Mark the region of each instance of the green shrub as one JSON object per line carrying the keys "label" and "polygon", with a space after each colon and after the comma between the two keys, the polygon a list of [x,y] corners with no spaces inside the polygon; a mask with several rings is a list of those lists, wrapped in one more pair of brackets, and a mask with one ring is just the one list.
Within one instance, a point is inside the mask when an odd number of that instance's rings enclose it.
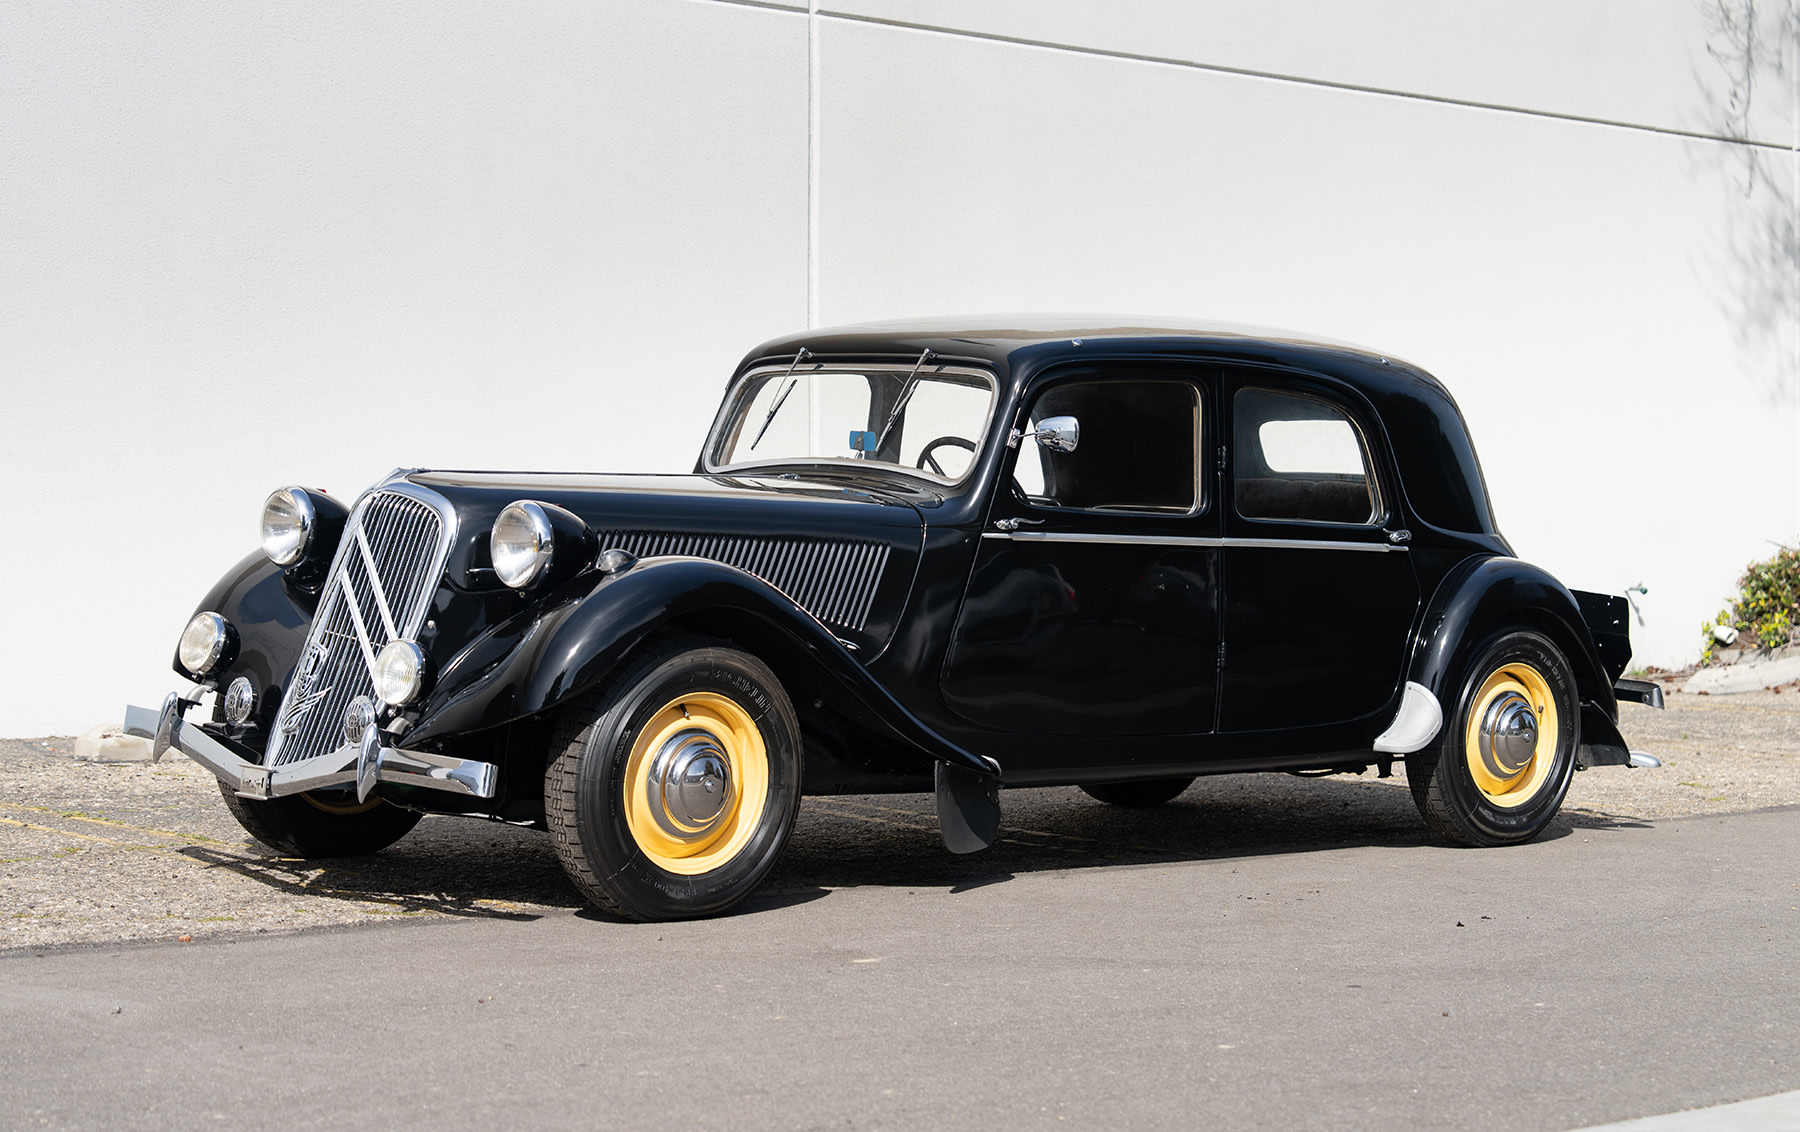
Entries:
{"label": "green shrub", "polygon": [[1800,622],[1800,550],[1783,547],[1773,558],[1749,564],[1738,582],[1738,594],[1729,610],[1723,610],[1710,622],[1703,624],[1703,663],[1710,662],[1717,646],[1712,630],[1719,625],[1728,625],[1738,630],[1740,647],[1778,647],[1790,643]]}

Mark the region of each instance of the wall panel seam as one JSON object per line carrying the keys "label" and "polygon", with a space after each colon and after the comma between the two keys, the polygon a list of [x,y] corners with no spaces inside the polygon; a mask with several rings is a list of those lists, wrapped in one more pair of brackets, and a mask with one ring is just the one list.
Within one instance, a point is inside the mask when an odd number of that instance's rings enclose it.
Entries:
{"label": "wall panel seam", "polygon": [[1741,145],[1782,152],[1791,150],[1785,143],[1559,111],[1269,71],[1119,49],[1069,43],[876,16],[821,7],[793,6],[762,0],[704,0],[713,3],[794,11],[824,19],[905,30],[1093,57],[1179,68],[1375,96],[1406,100],[1687,139]]}

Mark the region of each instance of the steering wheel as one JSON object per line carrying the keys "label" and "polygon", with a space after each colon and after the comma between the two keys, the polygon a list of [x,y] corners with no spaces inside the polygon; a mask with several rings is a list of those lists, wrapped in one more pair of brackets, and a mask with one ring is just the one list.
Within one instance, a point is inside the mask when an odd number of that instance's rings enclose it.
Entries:
{"label": "steering wheel", "polygon": [[922,470],[928,468],[938,476],[948,477],[932,454],[933,450],[941,446],[949,446],[964,449],[972,453],[977,450],[977,445],[972,441],[953,435],[945,435],[932,440],[923,446],[915,466]]}

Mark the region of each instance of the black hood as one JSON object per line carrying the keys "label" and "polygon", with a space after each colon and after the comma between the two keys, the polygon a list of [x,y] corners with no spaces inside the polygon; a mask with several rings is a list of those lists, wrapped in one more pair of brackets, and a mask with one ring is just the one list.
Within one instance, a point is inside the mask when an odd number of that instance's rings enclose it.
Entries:
{"label": "black hood", "polygon": [[557,505],[581,517],[600,537],[605,550],[607,534],[663,532],[729,536],[780,536],[803,539],[872,541],[916,552],[923,523],[919,510],[896,490],[861,482],[855,485],[785,478],[746,478],[709,475],[648,475],[426,471],[409,474],[408,481],[446,497],[457,513],[457,531],[445,573],[451,579],[467,578],[469,570],[490,565],[486,539],[499,512],[511,502],[528,499]]}

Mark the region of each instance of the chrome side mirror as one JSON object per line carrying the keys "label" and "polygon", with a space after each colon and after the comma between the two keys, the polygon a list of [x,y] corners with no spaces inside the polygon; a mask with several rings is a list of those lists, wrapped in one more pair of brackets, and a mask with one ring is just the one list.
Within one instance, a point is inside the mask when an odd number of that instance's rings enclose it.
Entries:
{"label": "chrome side mirror", "polygon": [[1015,429],[1009,441],[1009,447],[1016,447],[1023,438],[1035,439],[1042,448],[1057,452],[1073,452],[1078,445],[1080,429],[1078,418],[1070,416],[1055,416],[1041,420],[1037,429],[1027,434]]}

